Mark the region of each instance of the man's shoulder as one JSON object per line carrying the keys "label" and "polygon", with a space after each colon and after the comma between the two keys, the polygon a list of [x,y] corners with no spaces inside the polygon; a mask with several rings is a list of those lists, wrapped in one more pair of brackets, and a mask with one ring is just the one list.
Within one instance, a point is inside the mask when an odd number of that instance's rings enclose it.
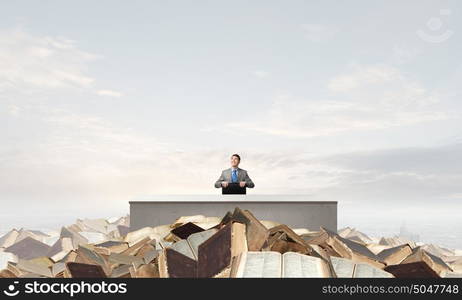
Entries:
{"label": "man's shoulder", "polygon": [[248,172],[244,169],[238,168],[238,171],[241,172]]}
{"label": "man's shoulder", "polygon": [[223,173],[226,172],[231,171],[231,168],[227,168],[229,169],[225,169],[221,172]]}

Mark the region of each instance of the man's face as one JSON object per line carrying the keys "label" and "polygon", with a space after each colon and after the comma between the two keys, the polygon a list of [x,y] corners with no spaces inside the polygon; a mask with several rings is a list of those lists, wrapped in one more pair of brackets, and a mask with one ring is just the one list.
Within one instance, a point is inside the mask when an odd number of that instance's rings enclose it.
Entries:
{"label": "man's face", "polygon": [[232,156],[230,161],[231,163],[231,167],[236,168],[238,167],[240,161],[239,160],[236,156]]}

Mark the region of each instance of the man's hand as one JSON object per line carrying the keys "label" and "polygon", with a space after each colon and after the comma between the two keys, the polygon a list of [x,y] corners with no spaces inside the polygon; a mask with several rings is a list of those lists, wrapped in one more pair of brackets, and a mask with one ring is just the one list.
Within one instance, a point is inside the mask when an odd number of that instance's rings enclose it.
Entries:
{"label": "man's hand", "polygon": [[245,187],[246,186],[246,182],[244,181],[242,181],[239,183],[240,187]]}
{"label": "man's hand", "polygon": [[222,187],[226,188],[228,186],[228,182],[224,181],[222,182],[221,183]]}

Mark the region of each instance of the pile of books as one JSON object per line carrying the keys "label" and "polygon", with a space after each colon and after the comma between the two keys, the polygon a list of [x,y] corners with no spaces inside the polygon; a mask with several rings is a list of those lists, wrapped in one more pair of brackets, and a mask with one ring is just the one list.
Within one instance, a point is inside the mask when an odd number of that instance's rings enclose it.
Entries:
{"label": "pile of books", "polygon": [[171,224],[154,227],[146,227],[129,233],[129,217],[105,219],[79,220],[74,224],[64,227],[55,234],[23,229],[10,231],[0,238],[0,277],[53,277],[76,278],[104,277],[121,278],[130,277],[134,278],[151,277],[169,278],[190,277],[195,278],[296,277],[345,277],[349,278],[368,277],[406,277],[410,278],[429,277],[462,277],[462,251],[417,243],[399,237],[383,238],[372,238],[354,229],[348,227],[335,232],[322,228],[317,231],[305,229],[295,229],[275,222],[259,220],[249,211],[236,208],[233,212],[229,212],[222,218],[198,215],[180,217]]}

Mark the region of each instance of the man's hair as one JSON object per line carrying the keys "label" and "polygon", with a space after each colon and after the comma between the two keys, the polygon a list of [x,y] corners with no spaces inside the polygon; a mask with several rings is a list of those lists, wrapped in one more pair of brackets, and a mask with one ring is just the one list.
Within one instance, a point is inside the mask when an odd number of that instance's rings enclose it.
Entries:
{"label": "man's hair", "polygon": [[237,157],[239,161],[239,163],[241,159],[239,155],[238,154],[234,154],[230,156],[233,157]]}

